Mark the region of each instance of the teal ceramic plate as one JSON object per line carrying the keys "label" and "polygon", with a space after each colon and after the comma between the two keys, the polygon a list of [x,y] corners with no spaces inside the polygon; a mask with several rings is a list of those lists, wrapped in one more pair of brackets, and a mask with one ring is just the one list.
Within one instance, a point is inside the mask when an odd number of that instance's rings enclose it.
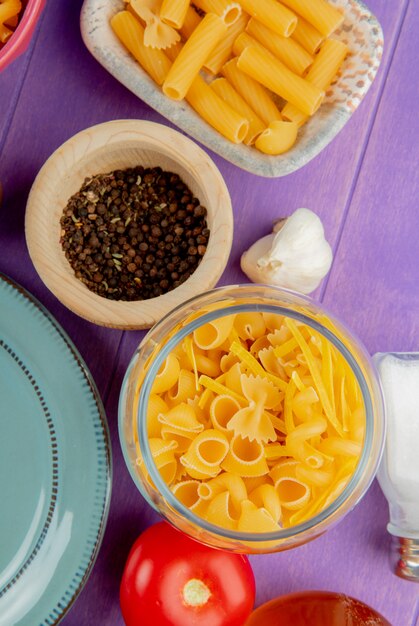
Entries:
{"label": "teal ceramic plate", "polygon": [[111,452],[105,413],[95,386],[77,350],[55,320],[31,295],[7,278],[0,274],[0,614],[0,626],[49,626],[57,624],[72,604],[86,581],[95,560],[103,534],[108,511],[111,482]]}

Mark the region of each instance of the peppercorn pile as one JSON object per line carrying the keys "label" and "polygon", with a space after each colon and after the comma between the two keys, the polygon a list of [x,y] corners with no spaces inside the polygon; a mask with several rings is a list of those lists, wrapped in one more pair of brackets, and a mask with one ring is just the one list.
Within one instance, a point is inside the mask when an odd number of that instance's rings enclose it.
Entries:
{"label": "peppercorn pile", "polygon": [[175,288],[184,282],[196,269],[205,253],[210,233],[206,220],[207,211],[177,174],[165,171],[160,168],[144,168],[140,166],[105,174],[99,174],[85,180],[80,190],[70,198],[61,218],[61,244],[67,258],[77,277],[93,292],[112,300],[142,300],[156,297]]}

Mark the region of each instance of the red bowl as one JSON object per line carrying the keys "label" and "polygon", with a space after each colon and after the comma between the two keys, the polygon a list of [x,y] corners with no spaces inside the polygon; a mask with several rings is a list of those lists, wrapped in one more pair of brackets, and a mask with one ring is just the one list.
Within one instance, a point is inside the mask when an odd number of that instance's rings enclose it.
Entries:
{"label": "red bowl", "polygon": [[23,10],[23,14],[15,31],[8,41],[0,51],[0,72],[25,51],[27,48],[36,26],[38,20],[47,0],[27,0],[26,5]]}

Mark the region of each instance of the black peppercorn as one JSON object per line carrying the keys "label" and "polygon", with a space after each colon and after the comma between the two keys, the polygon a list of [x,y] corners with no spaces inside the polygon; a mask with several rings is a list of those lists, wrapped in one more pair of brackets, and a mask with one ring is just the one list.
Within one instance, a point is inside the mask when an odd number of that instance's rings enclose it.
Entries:
{"label": "black peppercorn", "polygon": [[139,300],[155,297],[182,284],[197,267],[206,251],[210,233],[206,221],[207,212],[176,173],[166,172],[159,168],[144,168],[140,166],[91,177],[85,180],[80,190],[70,198],[61,218],[61,245],[77,277],[92,291],[107,298],[117,300]]}

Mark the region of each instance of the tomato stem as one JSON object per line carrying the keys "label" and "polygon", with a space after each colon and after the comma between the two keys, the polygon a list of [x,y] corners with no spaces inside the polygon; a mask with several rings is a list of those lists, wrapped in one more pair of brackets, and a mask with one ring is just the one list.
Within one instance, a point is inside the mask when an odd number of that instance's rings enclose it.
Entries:
{"label": "tomato stem", "polygon": [[184,585],[182,593],[184,602],[187,606],[198,607],[205,605],[208,601],[211,596],[211,592],[207,585],[201,580],[197,579],[191,579]]}

